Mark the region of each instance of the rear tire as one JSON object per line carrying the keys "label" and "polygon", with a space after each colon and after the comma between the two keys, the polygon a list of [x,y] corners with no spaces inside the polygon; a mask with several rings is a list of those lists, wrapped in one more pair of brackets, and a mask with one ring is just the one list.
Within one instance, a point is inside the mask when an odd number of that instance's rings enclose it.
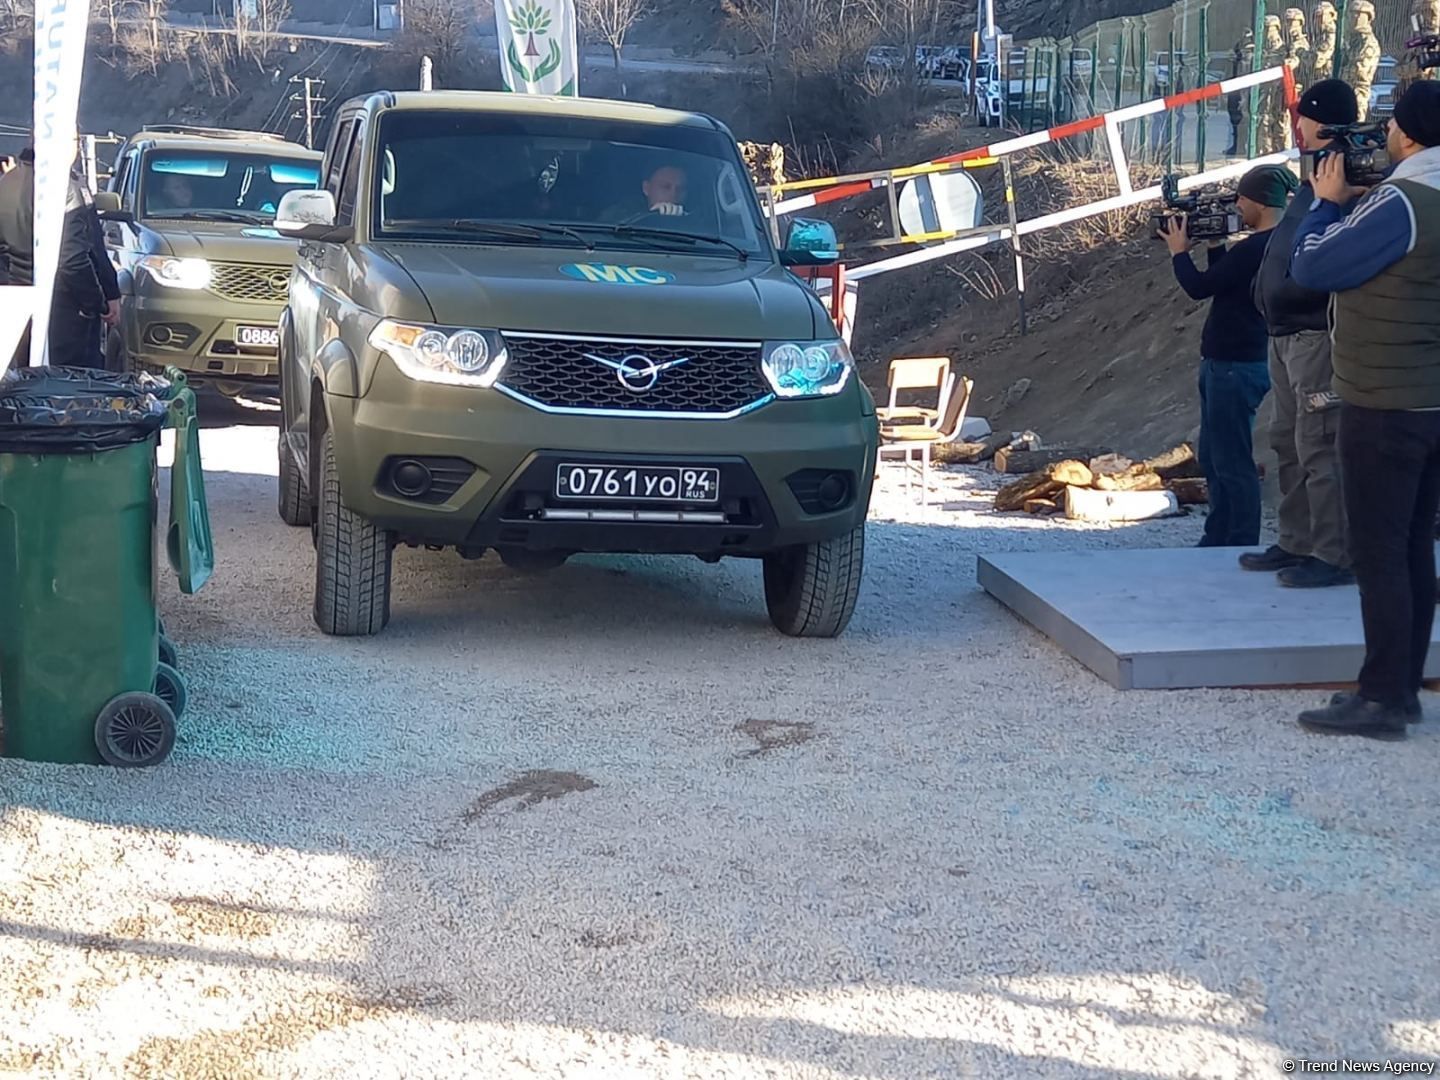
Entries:
{"label": "rear tire", "polygon": [[764,558],[764,577],[766,601],[772,623],[784,634],[795,637],[835,638],[844,632],[852,618],[858,598],[864,563],[865,529],[863,524],[846,535],[829,540],[790,548]]}
{"label": "rear tire", "polygon": [[282,420],[278,444],[279,481],[278,486],[278,509],[280,518],[288,525],[297,527],[310,526],[312,517],[308,487],[305,476],[298,466]]}
{"label": "rear tire", "polygon": [[320,486],[318,506],[316,559],[317,573],[314,602],[314,619],[324,633],[336,636],[368,636],[380,633],[389,622],[393,547],[390,535],[344,506],[335,459],[332,434],[327,430],[320,441]]}

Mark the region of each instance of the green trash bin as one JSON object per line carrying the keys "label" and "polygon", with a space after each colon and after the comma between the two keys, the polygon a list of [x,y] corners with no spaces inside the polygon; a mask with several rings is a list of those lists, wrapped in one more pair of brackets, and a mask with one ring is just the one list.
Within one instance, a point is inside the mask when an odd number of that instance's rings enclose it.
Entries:
{"label": "green trash bin", "polygon": [[[176,462],[198,463],[193,396],[181,377],[168,380],[79,369],[37,369],[13,373],[0,381],[0,701],[5,755],[31,760],[72,764],[153,765],[165,760],[174,744],[176,715],[166,700],[183,705],[184,679],[159,665],[160,642],[155,598],[157,493],[156,450],[162,425],[177,429]],[[202,552],[191,557],[196,573],[181,585],[193,593],[213,566],[202,482],[185,484],[184,498],[201,500],[198,513],[187,505],[179,523],[172,490],[171,531],[189,547],[195,522],[203,523]]]}

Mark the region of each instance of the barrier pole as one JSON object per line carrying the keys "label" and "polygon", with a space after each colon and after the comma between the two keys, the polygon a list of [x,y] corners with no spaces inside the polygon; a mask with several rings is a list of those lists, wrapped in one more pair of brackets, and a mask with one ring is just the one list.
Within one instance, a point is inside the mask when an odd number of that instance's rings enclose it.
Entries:
{"label": "barrier pole", "polygon": [[1007,155],[1002,161],[1002,165],[1005,187],[1016,282],[1020,332],[1023,337],[1027,332],[1027,319],[1025,303],[1025,282],[1023,260],[1018,229],[1018,217],[1013,182],[1013,172],[1011,160]]}

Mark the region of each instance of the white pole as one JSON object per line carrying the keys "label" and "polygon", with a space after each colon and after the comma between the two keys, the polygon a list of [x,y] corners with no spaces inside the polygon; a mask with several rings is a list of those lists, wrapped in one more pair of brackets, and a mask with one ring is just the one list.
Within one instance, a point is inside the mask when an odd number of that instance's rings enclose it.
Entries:
{"label": "white pole", "polygon": [[422,57],[420,71],[420,89],[423,91],[429,91],[433,89],[433,65],[430,57],[426,56]]}

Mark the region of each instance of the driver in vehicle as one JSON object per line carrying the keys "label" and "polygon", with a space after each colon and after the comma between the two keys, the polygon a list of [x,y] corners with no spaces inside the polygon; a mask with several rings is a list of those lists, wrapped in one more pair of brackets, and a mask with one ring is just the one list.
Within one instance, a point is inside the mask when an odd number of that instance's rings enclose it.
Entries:
{"label": "driver in vehicle", "polygon": [[152,212],[161,212],[190,209],[193,205],[194,199],[193,190],[188,180],[179,174],[168,173],[163,176],[158,192],[150,196],[149,203]]}
{"label": "driver in vehicle", "polygon": [[642,188],[650,212],[666,216],[682,216],[685,212],[684,204],[687,192],[687,174],[682,168],[672,165],[658,167],[644,182]]}

